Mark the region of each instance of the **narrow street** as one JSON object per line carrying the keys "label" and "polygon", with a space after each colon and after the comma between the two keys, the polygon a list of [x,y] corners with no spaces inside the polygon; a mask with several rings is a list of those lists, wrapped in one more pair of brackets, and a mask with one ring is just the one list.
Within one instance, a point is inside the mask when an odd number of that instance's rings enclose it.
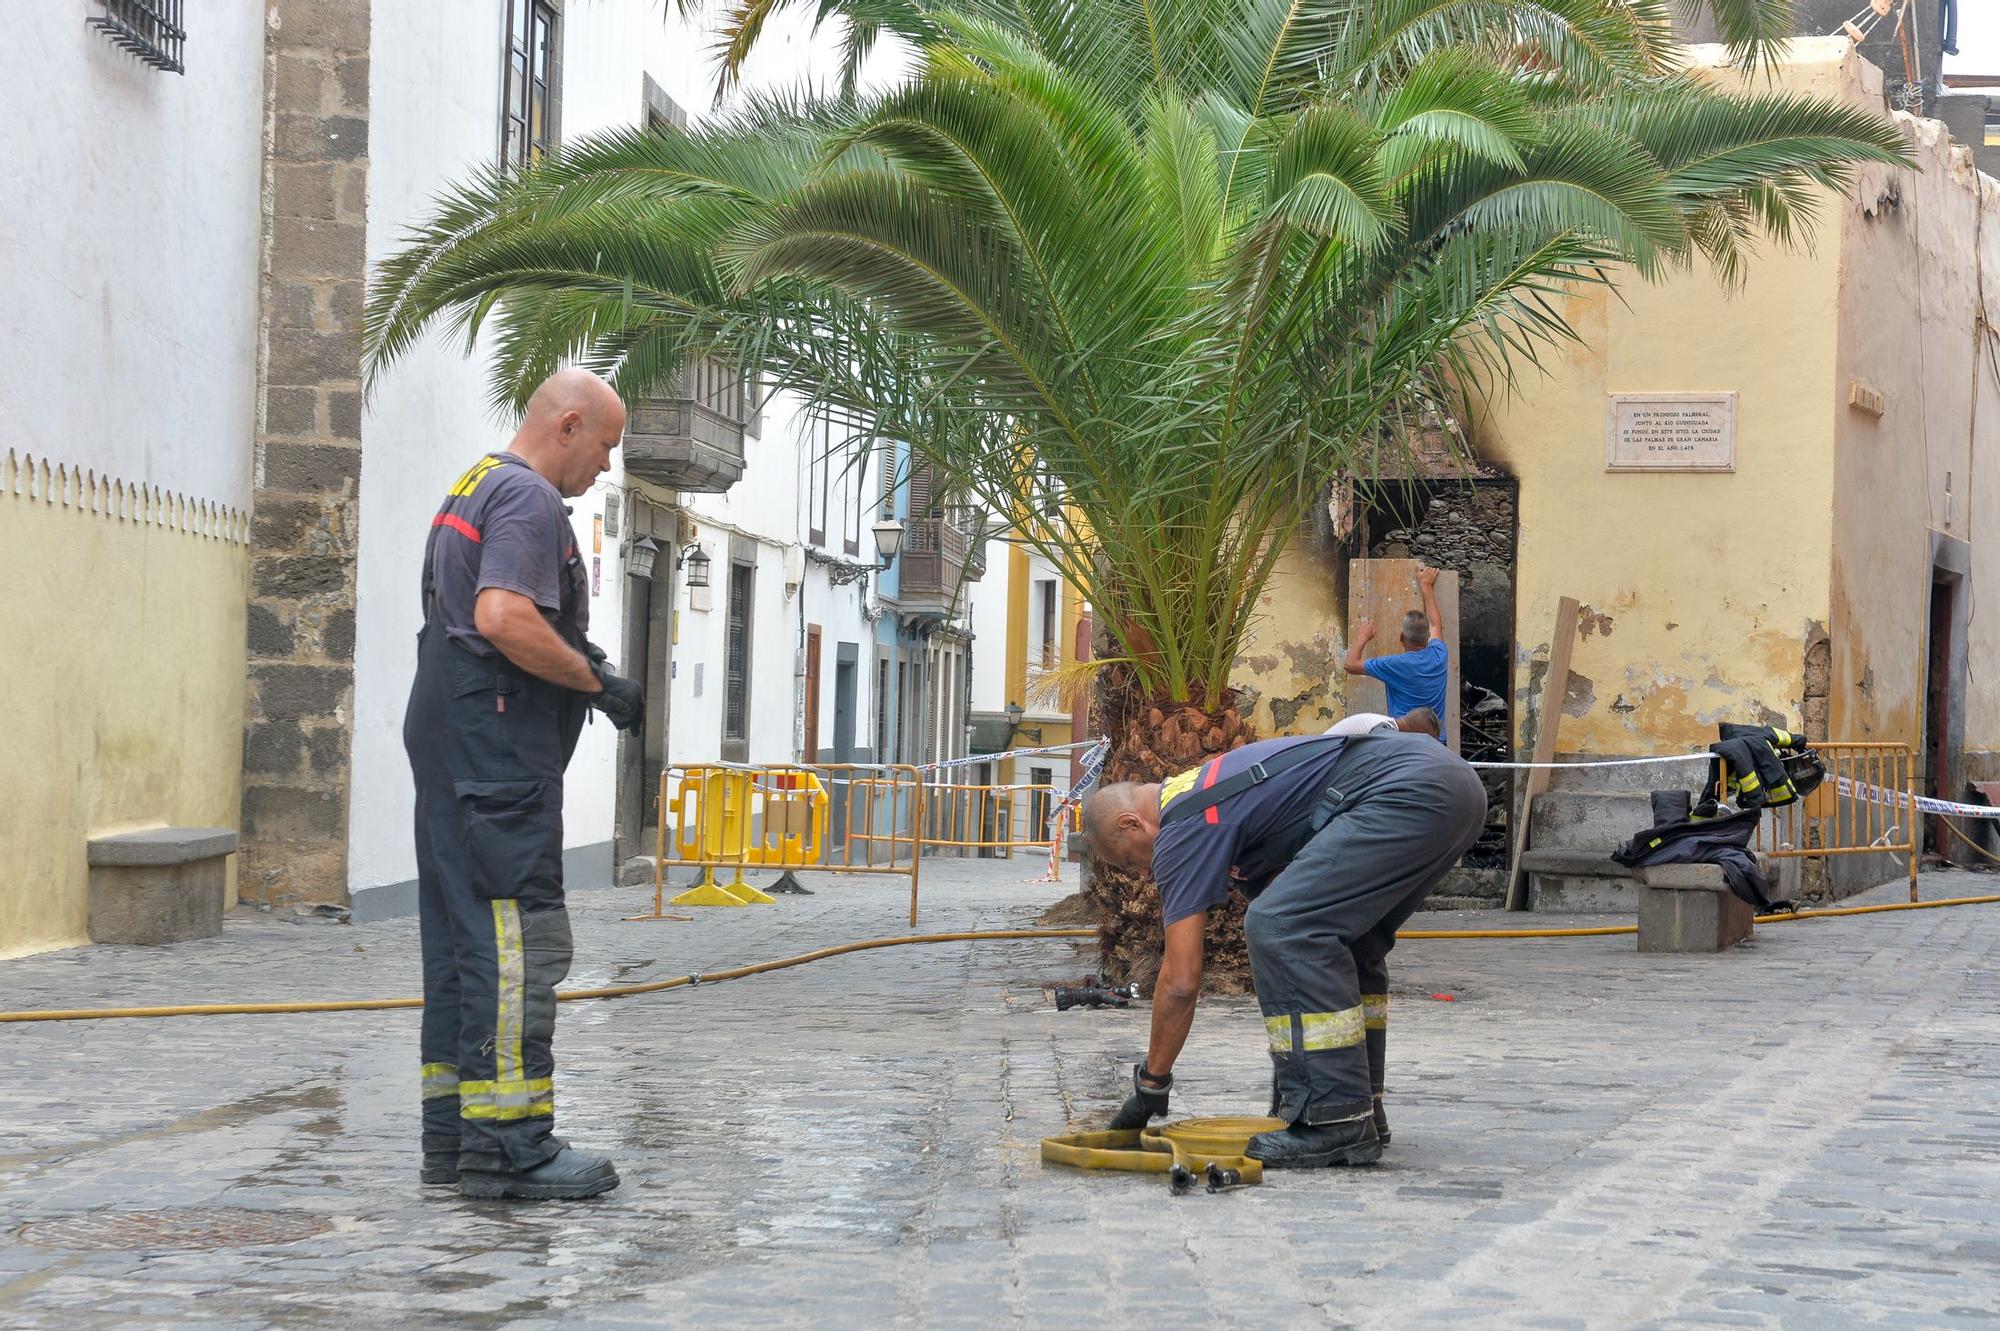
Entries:
{"label": "narrow street", "polygon": [[[415,1180],[416,1014],[402,1011],[8,1026],[0,1047],[0,1103],[14,1132],[0,1160],[0,1322],[25,1329],[103,1326],[536,1328],[749,1325],[840,1327],[1981,1326],[2000,1315],[1990,1269],[2000,1254],[2000,1034],[2000,908],[1973,907],[1772,926],[1723,956],[1639,957],[1628,938],[1404,944],[1394,957],[1390,1092],[1395,1141],[1378,1169],[1283,1176],[1228,1195],[1170,1198],[1158,1179],[1043,1168],[1038,1138],[1103,1121],[1145,1040],[1146,1009],[1056,1012],[1045,986],[1086,973],[1088,954],[1064,942],[953,944],[871,952],[723,985],[562,1008],[557,1041],[559,1130],[616,1158],[626,1182],[601,1201],[541,1207],[469,1202]],[[156,949],[91,947],[9,963],[8,1007],[400,995],[416,986],[415,928],[408,920],[344,927],[239,911],[222,937]],[[815,877],[816,895],[676,922],[628,923],[642,888],[579,895],[577,987],[663,977],[905,931],[897,886]],[[1175,1115],[1261,1113],[1269,1072],[1253,1003],[1205,1003],[1180,1070]],[[1027,858],[928,864],[921,929],[1021,928],[1062,889],[1025,883],[1041,866]],[[188,1223],[246,1226],[210,1249],[168,1247],[155,1211]],[[1979,874],[1925,874],[1926,898],[1991,891]],[[1418,925],[1555,923],[1545,916],[1424,915]]]}

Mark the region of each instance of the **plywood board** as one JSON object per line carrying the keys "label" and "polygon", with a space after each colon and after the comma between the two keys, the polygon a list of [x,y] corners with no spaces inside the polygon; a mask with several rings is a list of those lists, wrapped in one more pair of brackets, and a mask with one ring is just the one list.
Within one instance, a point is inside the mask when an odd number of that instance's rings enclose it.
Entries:
{"label": "plywood board", "polygon": [[[1350,561],[1348,606],[1347,643],[1352,644],[1362,620],[1373,619],[1378,633],[1363,654],[1365,660],[1402,651],[1398,636],[1404,613],[1424,606],[1416,576],[1423,563],[1413,559],[1357,559]],[[1432,625],[1433,636],[1441,637],[1448,647],[1450,662],[1443,736],[1455,753],[1459,747],[1460,679],[1458,574],[1446,569],[1441,571],[1435,591],[1444,625]],[[1345,693],[1349,712],[1386,712],[1385,692],[1381,683],[1367,676],[1347,676]]]}
{"label": "plywood board", "polygon": [[[1549,668],[1544,676],[1537,709],[1538,728],[1530,762],[1540,765],[1554,761],[1573,646],[1576,640],[1580,607],[1577,599],[1565,597],[1559,600],[1550,648]],[[1507,878],[1506,907],[1511,910],[1521,908],[1523,896],[1520,875],[1520,861],[1527,847],[1533,800],[1548,789],[1553,773],[1547,766],[1536,766],[1527,773]]]}

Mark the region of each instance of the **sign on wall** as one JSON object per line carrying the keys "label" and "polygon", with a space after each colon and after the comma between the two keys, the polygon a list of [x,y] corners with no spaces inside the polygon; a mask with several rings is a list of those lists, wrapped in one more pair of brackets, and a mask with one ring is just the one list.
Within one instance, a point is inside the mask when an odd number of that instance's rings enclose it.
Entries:
{"label": "sign on wall", "polygon": [[1606,452],[1606,471],[1734,471],[1737,393],[1609,394]]}

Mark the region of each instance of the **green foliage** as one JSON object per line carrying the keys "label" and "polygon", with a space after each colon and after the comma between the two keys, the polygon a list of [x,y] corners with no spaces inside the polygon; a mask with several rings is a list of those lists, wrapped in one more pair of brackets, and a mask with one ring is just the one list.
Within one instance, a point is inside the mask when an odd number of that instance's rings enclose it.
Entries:
{"label": "green foliage", "polygon": [[[431,325],[493,337],[495,402],[518,404],[555,365],[572,360],[609,372],[629,399],[644,396],[698,354],[741,365],[881,439],[907,440],[946,480],[1003,513],[1020,512],[1037,469],[1062,485],[1077,516],[1022,523],[1020,531],[1086,593],[1149,692],[1215,704],[1279,552],[1338,472],[1366,471],[1414,405],[1501,384],[1567,336],[1561,296],[1627,266],[1648,277],[1704,259],[1733,281],[1756,241],[1801,242],[1819,190],[1843,185],[1848,163],[1903,161],[1899,135],[1883,118],[1809,98],[1718,93],[1678,72],[1662,0],[841,0],[812,1],[844,34],[850,79],[835,95],[743,99],[691,131],[619,132],[574,144],[518,178],[485,173],[450,193],[382,269],[367,312],[371,372],[378,373]],[[1774,0],[1713,0],[1723,30],[1747,61],[1770,58]],[[911,44],[915,69],[903,87],[863,95],[852,75],[882,33]],[[719,48],[726,83],[773,13],[799,4],[767,0],[735,8]]]}

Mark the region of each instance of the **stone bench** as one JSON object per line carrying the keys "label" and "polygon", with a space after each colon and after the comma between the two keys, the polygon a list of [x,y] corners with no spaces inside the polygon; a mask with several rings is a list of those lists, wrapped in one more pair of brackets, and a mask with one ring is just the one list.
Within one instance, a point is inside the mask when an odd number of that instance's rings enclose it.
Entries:
{"label": "stone bench", "polygon": [[151,945],[221,934],[226,894],[226,857],[237,850],[238,835],[233,829],[164,827],[93,838],[87,842],[89,867],[88,931],[92,942]]}
{"label": "stone bench", "polygon": [[1728,889],[1722,866],[1709,864],[1668,864],[1639,867],[1631,872],[1640,887],[1638,910],[1638,950],[1643,953],[1723,952],[1753,934],[1753,909]]}

